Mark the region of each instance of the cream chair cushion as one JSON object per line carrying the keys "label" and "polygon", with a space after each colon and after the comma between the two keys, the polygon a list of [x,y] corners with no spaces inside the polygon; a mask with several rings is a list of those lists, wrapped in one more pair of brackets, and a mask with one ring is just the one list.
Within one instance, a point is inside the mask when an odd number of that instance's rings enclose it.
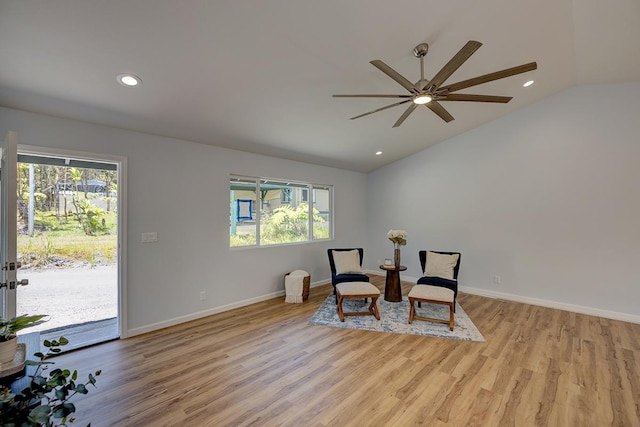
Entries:
{"label": "cream chair cushion", "polygon": [[380,294],[380,290],[375,286],[368,282],[344,282],[336,285],[336,290],[343,296],[365,295]]}
{"label": "cream chair cushion", "polygon": [[448,302],[453,302],[454,298],[454,292],[450,289],[442,287],[437,286],[425,285],[416,285],[409,291],[408,297],[412,298],[430,300]]}

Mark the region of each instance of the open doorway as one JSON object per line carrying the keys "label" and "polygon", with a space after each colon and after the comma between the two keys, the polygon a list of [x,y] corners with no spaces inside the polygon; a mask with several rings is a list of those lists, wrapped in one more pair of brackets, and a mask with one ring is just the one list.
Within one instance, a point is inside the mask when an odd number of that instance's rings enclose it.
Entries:
{"label": "open doorway", "polygon": [[16,296],[16,314],[47,314],[50,321],[29,330],[40,332],[41,341],[66,337],[69,341],[66,351],[120,338],[119,270],[119,190],[120,176],[119,163],[86,158],[23,152],[18,151],[17,215],[17,259],[22,265],[17,274],[28,279],[30,285],[17,288]]}

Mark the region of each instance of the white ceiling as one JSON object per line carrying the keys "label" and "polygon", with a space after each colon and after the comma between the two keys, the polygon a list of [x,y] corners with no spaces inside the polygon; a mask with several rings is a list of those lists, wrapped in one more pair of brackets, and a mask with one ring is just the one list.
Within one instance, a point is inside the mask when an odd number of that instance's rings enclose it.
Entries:
{"label": "white ceiling", "polygon": [[[0,105],[192,141],[363,172],[370,171],[575,85],[640,80],[640,2],[636,0],[542,0],[532,1],[510,0],[320,0],[120,0],[98,1],[74,0],[0,0]],[[431,47],[425,59],[425,76],[430,79],[469,39],[483,42],[483,46],[447,80],[447,84],[537,60],[538,70],[460,91],[466,93],[514,96],[509,104],[451,102],[442,104],[457,119],[447,124],[426,108],[419,108],[398,128],[391,127],[406,107],[399,106],[352,121],[348,118],[394,102],[384,99],[338,99],[330,95],[349,93],[405,93],[405,89],[368,63],[375,58],[383,61],[413,82],[420,78],[419,62],[411,52],[416,45],[425,41]],[[143,78],[143,86],[131,90],[116,83],[116,74],[132,72]],[[526,90],[521,84],[531,78],[537,82]]]}

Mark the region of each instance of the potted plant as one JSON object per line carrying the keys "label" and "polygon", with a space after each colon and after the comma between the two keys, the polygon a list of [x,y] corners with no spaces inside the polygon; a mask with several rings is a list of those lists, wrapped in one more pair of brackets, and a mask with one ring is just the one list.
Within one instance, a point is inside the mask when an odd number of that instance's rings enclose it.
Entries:
{"label": "potted plant", "polygon": [[8,319],[0,318],[0,363],[7,363],[13,361],[17,350],[17,332],[30,327],[44,323],[46,315],[23,315]]}
{"label": "potted plant", "polygon": [[64,426],[75,421],[72,415],[76,410],[75,405],[69,401],[77,394],[88,394],[88,384],[95,386],[97,377],[102,372],[98,370],[88,375],[87,382],[77,382],[78,372],[74,370],[56,368],[49,371],[49,367],[55,363],[46,360],[50,357],[58,354],[62,351],[60,347],[68,344],[68,340],[62,336],[57,340],[44,340],[43,345],[49,349],[46,354],[39,352],[34,353],[38,361],[27,360],[25,364],[36,367],[34,374],[29,376],[30,380],[29,385],[20,392],[13,392],[4,386],[0,386],[0,421],[3,426]]}

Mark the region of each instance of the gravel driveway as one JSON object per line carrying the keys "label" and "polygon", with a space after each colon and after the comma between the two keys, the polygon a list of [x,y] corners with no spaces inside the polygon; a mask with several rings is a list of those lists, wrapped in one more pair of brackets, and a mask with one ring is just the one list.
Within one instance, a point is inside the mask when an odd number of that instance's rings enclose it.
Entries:
{"label": "gravel driveway", "polygon": [[30,328],[24,331],[29,332],[48,330],[64,326],[117,317],[117,265],[97,266],[93,268],[86,266],[73,268],[38,270],[19,270],[18,279],[26,278],[30,281],[28,286],[19,286],[17,296],[17,314],[46,314],[50,316],[50,320],[41,325]]}

